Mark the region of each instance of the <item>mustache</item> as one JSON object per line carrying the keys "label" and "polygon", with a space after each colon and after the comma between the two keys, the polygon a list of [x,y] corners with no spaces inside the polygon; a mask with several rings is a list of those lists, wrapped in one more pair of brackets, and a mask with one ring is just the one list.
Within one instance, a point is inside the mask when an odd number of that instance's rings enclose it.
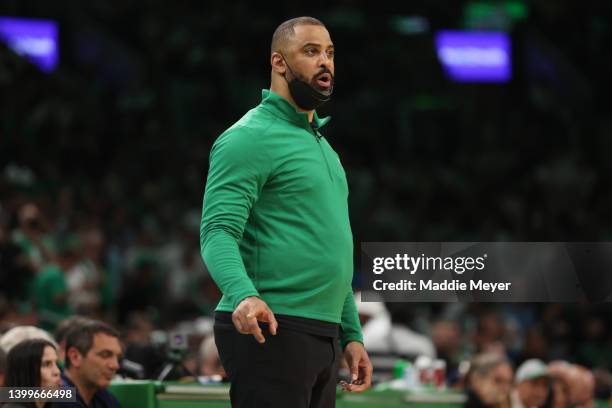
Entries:
{"label": "mustache", "polygon": [[330,75],[332,81],[334,81],[335,78],[333,73],[326,67],[322,67],[320,71],[316,74],[313,77],[313,81],[314,81],[321,75],[326,73]]}

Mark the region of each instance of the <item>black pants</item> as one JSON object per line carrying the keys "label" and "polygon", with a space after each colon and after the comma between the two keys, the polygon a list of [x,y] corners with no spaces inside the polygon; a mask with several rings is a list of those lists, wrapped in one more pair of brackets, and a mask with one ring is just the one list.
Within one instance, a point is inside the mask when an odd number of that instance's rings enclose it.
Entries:
{"label": "black pants", "polygon": [[340,360],[340,353],[337,338],[319,336],[279,327],[275,336],[270,335],[267,324],[259,322],[267,342],[261,344],[256,341],[253,336],[240,334],[231,323],[221,323],[216,320],[214,328],[215,341],[219,352],[220,358],[231,383],[230,394],[232,408],[335,408],[336,392],[336,377]]}

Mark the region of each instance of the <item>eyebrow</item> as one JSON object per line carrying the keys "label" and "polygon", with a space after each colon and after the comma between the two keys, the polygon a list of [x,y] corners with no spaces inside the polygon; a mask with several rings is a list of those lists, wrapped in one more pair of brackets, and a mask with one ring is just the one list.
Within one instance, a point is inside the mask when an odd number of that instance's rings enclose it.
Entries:
{"label": "eyebrow", "polygon": [[110,349],[101,349],[103,350],[99,350],[96,354],[100,355],[101,354],[106,353],[110,353],[114,355],[120,355],[121,353],[122,352],[118,353]]}
{"label": "eyebrow", "polygon": [[[317,43],[310,42],[305,44],[301,47],[304,48],[310,46],[311,46],[321,47],[321,44]],[[331,44],[326,48],[335,48],[333,44]]]}

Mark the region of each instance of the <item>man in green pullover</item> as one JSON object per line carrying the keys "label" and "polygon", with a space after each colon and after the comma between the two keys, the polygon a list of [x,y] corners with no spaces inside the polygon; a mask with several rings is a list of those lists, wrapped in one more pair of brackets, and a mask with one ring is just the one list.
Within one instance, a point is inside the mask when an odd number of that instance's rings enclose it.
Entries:
{"label": "man in green pullover", "polygon": [[336,377],[341,354],[346,358],[351,374],[351,383],[341,383],[345,391],[360,392],[370,387],[372,367],[362,343],[362,335],[351,286],[353,271],[353,243],[348,214],[348,190],[346,177],[338,156],[318,130],[328,122],[328,118],[319,118],[315,109],[331,97],[334,83],[334,46],[324,25],[312,17],[300,17],[282,23],[273,34],[271,54],[271,88],[262,92],[262,102],[218,137],[211,150],[210,165],[205,192],[200,235],[202,257],[223,295],[215,313],[215,337],[221,360],[231,382],[230,395],[233,407],[335,407]]}

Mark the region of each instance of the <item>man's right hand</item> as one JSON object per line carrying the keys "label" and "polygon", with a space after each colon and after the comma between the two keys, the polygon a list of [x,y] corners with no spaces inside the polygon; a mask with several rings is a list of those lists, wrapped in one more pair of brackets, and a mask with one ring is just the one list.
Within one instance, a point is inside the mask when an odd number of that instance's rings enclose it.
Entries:
{"label": "man's right hand", "polygon": [[269,330],[272,335],[276,335],[278,324],[272,311],[264,301],[258,297],[248,297],[240,302],[232,314],[232,320],[237,330],[243,334],[252,334],[259,343],[265,343],[265,338],[257,321],[267,322],[269,325]]}

